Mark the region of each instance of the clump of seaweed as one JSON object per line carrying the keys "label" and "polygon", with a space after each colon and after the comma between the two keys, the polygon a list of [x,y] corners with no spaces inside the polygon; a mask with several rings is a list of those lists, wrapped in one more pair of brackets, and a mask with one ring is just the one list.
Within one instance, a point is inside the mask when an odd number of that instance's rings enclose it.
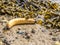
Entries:
{"label": "clump of seaweed", "polygon": [[[0,0],[0,15],[4,15],[15,16],[22,18],[27,18],[25,19],[31,18],[35,18],[36,19],[38,24],[42,24],[43,25],[46,27],[52,28],[56,28],[60,29],[60,13],[59,15],[60,11],[60,5],[57,3],[53,3],[50,1],[44,1],[36,0],[38,1],[34,0],[19,0],[21,1],[15,0]],[[43,19],[41,20],[37,20],[36,16],[37,17],[38,16],[42,16],[43,14]],[[38,19],[41,19],[41,17],[38,17]],[[42,20],[43,20],[43,21],[42,22]]]}

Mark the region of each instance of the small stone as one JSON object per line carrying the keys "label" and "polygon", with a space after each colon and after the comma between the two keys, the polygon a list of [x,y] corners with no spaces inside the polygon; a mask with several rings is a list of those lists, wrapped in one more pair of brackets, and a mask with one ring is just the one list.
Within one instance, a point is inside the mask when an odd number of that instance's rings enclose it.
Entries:
{"label": "small stone", "polygon": [[23,38],[28,39],[30,39],[30,34],[29,34],[26,32],[25,31]]}
{"label": "small stone", "polygon": [[10,30],[10,28],[8,28],[7,26],[2,29],[4,30]]}
{"label": "small stone", "polygon": [[14,37],[17,39],[18,39],[18,37]]}
{"label": "small stone", "polygon": [[35,30],[32,29],[31,33],[35,33]]}
{"label": "small stone", "polygon": [[25,31],[25,35],[28,35],[27,31],[26,33]]}
{"label": "small stone", "polygon": [[11,42],[11,41],[12,40],[8,41]]}
{"label": "small stone", "polygon": [[46,32],[46,30],[42,30],[42,32]]}
{"label": "small stone", "polygon": [[24,32],[22,31],[17,31],[18,34],[24,34]]}
{"label": "small stone", "polygon": [[52,31],[51,33],[48,34],[51,35],[52,35]]}
{"label": "small stone", "polygon": [[30,36],[24,36],[25,39],[30,39]]}
{"label": "small stone", "polygon": [[53,41],[56,41],[56,38],[52,38]]}
{"label": "small stone", "polygon": [[2,42],[6,44],[7,45],[11,45],[5,40]]}
{"label": "small stone", "polygon": [[19,27],[18,30],[21,30]]}

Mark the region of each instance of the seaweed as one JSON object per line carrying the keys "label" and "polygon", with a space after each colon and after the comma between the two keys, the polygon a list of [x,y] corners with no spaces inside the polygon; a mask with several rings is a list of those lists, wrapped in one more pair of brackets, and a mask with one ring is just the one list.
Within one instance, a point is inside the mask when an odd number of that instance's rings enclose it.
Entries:
{"label": "seaweed", "polygon": [[[38,1],[34,0],[0,0],[0,15],[4,15],[15,16],[22,18],[22,17],[27,19],[30,18],[34,18],[38,21],[36,23],[40,24],[41,23],[42,25],[42,22],[44,26],[52,28],[59,28],[60,30],[60,5],[57,3],[53,3],[50,1],[42,1],[36,0]],[[43,20],[42,18],[43,22],[36,19],[38,18],[36,18],[38,15],[43,16]],[[40,16],[39,18],[41,19]],[[46,24],[47,24],[47,25],[46,26]],[[50,26],[49,27],[49,25],[50,25]]]}

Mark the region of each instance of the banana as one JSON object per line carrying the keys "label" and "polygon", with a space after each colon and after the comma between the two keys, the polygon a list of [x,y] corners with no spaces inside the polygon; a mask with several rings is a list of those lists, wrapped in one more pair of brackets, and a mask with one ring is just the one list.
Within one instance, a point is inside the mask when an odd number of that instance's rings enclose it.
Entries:
{"label": "banana", "polygon": [[7,24],[8,28],[10,28],[18,24],[34,24],[35,22],[36,21],[32,18],[27,19],[25,18],[17,18],[10,20]]}

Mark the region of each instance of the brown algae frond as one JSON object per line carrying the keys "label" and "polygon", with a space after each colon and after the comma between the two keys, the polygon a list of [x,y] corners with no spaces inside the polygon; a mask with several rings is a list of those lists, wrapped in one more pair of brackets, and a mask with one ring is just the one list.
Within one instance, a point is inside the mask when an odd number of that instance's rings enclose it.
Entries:
{"label": "brown algae frond", "polygon": [[[43,21],[44,19],[43,24],[44,26],[52,28],[56,28],[60,29],[60,5],[57,3],[53,3],[50,1],[41,1],[37,0],[39,1],[33,0],[29,0],[21,1],[19,4],[15,1],[17,0],[13,1],[14,0],[6,1],[0,0],[0,15],[6,15],[13,16],[17,16],[18,19],[18,17],[27,19],[32,18],[38,19],[35,17],[39,16],[41,16],[37,18],[41,19],[42,14],[43,16]],[[38,24],[42,24],[42,20],[38,20],[40,21],[37,20],[37,22]]]}

